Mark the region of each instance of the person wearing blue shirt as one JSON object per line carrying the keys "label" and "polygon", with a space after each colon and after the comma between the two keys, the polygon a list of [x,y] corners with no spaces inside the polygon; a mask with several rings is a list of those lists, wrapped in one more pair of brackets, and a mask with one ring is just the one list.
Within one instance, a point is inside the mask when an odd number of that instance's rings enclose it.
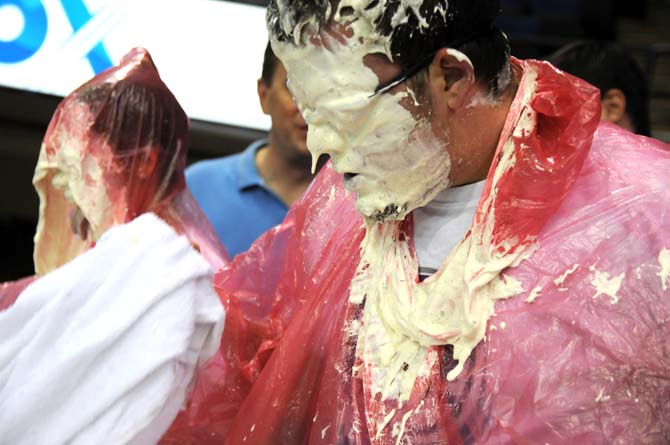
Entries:
{"label": "person wearing blue shirt", "polygon": [[205,214],[212,224],[231,257],[246,250],[258,236],[282,221],[291,203],[301,196],[311,181],[311,159],[306,143],[307,127],[286,85],[286,71],[268,44],[265,51],[262,74],[258,82],[258,94],[263,112],[271,117],[272,126],[267,140],[260,140],[251,144],[241,153],[225,157],[197,162],[186,170],[187,185]]}

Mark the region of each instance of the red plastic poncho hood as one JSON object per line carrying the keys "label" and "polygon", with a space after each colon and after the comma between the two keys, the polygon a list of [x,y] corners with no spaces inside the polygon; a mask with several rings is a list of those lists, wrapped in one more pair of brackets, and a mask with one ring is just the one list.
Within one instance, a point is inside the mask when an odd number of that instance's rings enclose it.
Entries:
{"label": "red plastic poncho hood", "polygon": [[91,247],[109,227],[127,222],[148,211],[159,213],[180,232],[191,230],[204,254],[218,267],[223,264],[217,257],[225,256],[219,242],[210,233],[211,229],[190,196],[183,196],[185,189],[184,171],[188,144],[188,118],[174,96],[162,81],[148,51],[136,47],[123,57],[120,64],[98,75],[78,88],[60,103],[48,127],[41,149],[33,180],[40,199],[40,211],[35,243],[34,259],[37,274],[43,274],[58,267]]}
{"label": "red plastic poncho hood", "polygon": [[[34,256],[36,275],[42,275],[62,265],[92,247],[102,234],[114,225],[126,223],[145,212],[155,212],[178,232],[184,234],[216,270],[228,262],[228,255],[206,218],[185,185],[184,169],[188,143],[188,118],[173,95],[161,79],[149,53],[141,48],[135,48],[122,58],[120,64],[94,77],[65,98],[59,105],[50,123],[43,141],[32,181],[40,198],[39,218],[35,240]],[[0,310],[11,306],[34,277],[0,285]]]}

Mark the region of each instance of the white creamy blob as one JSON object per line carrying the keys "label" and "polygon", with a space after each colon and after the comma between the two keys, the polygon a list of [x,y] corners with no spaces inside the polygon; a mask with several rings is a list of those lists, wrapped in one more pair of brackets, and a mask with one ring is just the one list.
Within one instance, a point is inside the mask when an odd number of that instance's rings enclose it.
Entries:
{"label": "white creamy blob", "polygon": [[406,412],[403,416],[400,423],[400,428],[398,432],[396,440],[395,445],[400,445],[405,432],[406,424],[410,416],[411,417],[418,409],[417,407],[417,409]]}
{"label": "white creamy blob", "polygon": [[418,21],[419,27],[423,29],[428,28],[428,24],[425,18],[421,15],[420,8],[423,4],[423,0],[402,0],[391,21],[391,26],[394,28],[399,25],[407,23],[411,13]]}
{"label": "white creamy blob", "polygon": [[393,408],[384,418],[381,423],[377,425],[377,432],[375,436],[375,440],[379,439],[384,431],[385,428],[391,420],[397,411]]}
{"label": "white creamy blob", "polygon": [[660,266],[660,271],[657,273],[661,280],[662,288],[664,291],[667,290],[670,282],[670,250],[667,248],[662,248],[659,254],[658,259]]}
{"label": "white creamy blob", "polygon": [[579,268],[579,264],[574,264],[571,268],[567,269],[564,273],[554,280],[554,284],[558,285],[556,286],[561,286],[569,275],[570,275],[574,272]]}
{"label": "white creamy blob", "polygon": [[611,300],[610,303],[615,304],[619,302],[619,297],[617,294],[623,282],[625,275],[625,273],[610,278],[609,272],[599,271],[593,265],[589,269],[595,274],[590,284],[596,289],[596,293],[591,298],[595,299],[602,295],[610,296]]}
{"label": "white creamy blob", "polygon": [[[49,272],[83,252],[107,230],[114,223],[113,206],[110,201],[103,176],[103,170],[98,159],[87,152],[83,141],[78,137],[71,136],[64,132],[59,132],[52,152],[43,143],[33,178],[33,183],[40,200],[39,217],[35,238],[34,260],[36,272],[42,274]],[[87,228],[86,233],[72,233],[85,220]]]}
{"label": "white creamy blob", "polygon": [[536,286],[536,287],[532,289],[525,301],[529,303],[531,303],[535,301],[538,296],[539,296],[542,290],[542,286]]}
{"label": "white creamy blob", "polygon": [[[368,54],[389,54],[389,40],[376,35],[368,21],[361,18],[350,25],[353,35],[344,42],[324,32],[316,40],[299,47],[289,43],[273,42],[273,47],[287,69],[290,89],[308,125],[307,144],[315,161],[323,153],[330,155],[335,170],[345,175],[345,188],[356,195],[356,209],[366,218],[377,220],[401,220],[412,210],[427,203],[447,186],[451,162],[446,149],[434,135],[428,119],[417,119],[400,102],[410,96],[407,91],[394,94],[389,93],[372,96],[376,87],[386,79],[381,79],[363,61]],[[340,8],[356,2],[342,2]]]}
{"label": "white creamy blob", "polygon": [[[275,4],[277,8],[279,24],[285,33],[294,35],[294,44],[298,44],[302,41],[303,35],[307,33],[311,30],[318,30],[318,25],[316,17],[310,14],[306,15],[302,21],[297,20],[297,19],[291,11],[291,7],[290,6],[291,0],[277,0]],[[329,18],[331,11],[330,2],[326,2],[326,7],[325,16]]]}

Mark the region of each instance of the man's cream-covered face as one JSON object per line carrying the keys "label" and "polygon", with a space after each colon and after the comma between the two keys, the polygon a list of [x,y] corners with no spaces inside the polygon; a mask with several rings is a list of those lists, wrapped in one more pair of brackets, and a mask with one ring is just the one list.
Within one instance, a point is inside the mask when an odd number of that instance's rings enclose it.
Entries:
{"label": "man's cream-covered face", "polygon": [[399,70],[383,55],[388,53],[388,39],[377,37],[365,20],[360,20],[348,26],[339,27],[341,31],[327,30],[303,45],[273,41],[273,48],[287,69],[289,86],[308,125],[307,143],[315,162],[321,154],[330,154],[335,170],[344,175],[346,189],[356,194],[356,208],[365,218],[378,221],[403,219],[410,211],[427,203],[448,185],[450,162],[446,147],[433,135],[429,118],[416,116],[408,109],[416,100],[412,92],[405,86],[398,87],[396,91],[373,96],[375,88],[381,83],[390,79]]}
{"label": "man's cream-covered face", "polygon": [[[59,267],[90,248],[108,228],[115,224],[114,200],[110,195],[104,175],[104,169],[111,165],[111,154],[98,145],[95,151],[86,148],[91,145],[90,134],[85,134],[84,125],[77,125],[75,120],[50,126],[41,149],[33,179],[33,184],[40,198],[39,219],[35,239],[34,258],[36,273],[41,275]],[[83,113],[79,116],[85,123],[87,111],[83,105],[73,116]],[[104,160],[106,152],[109,159]]]}

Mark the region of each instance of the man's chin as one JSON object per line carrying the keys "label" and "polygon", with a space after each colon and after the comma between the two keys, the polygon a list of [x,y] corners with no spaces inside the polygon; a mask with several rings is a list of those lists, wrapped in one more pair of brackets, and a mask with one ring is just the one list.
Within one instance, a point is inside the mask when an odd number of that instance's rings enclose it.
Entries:
{"label": "man's chin", "polygon": [[312,165],[312,157],[309,152],[305,152],[298,150],[296,150],[290,160],[293,166],[297,166],[305,170],[310,170]]}
{"label": "man's chin", "polygon": [[368,205],[364,202],[357,200],[356,203],[356,210],[363,216],[365,220],[371,223],[382,223],[390,221],[396,221],[403,220],[406,216],[408,212],[407,209],[407,205],[388,204],[383,206],[378,205],[372,206]]}

